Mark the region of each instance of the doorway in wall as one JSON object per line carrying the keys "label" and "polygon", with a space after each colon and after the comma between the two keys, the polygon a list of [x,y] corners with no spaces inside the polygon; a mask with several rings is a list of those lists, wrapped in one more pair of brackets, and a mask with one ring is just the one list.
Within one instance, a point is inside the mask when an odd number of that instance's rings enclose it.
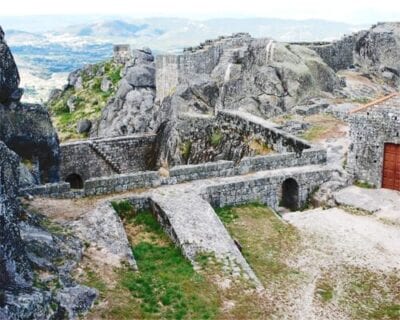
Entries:
{"label": "doorway in wall", "polygon": [[293,211],[297,210],[299,207],[299,186],[295,179],[289,178],[284,181],[282,185],[282,194],[281,205],[284,207]]}

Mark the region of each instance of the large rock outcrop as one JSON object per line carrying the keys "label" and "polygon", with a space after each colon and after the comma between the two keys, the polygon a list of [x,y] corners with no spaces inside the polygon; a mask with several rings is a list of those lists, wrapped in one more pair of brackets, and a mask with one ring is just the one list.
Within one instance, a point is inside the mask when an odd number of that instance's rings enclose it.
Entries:
{"label": "large rock outcrop", "polygon": [[[39,106],[24,105],[16,101],[2,101],[0,108],[0,319],[14,320],[27,319],[74,319],[91,307],[97,295],[95,290],[75,283],[70,273],[81,259],[83,246],[80,241],[63,230],[62,226],[51,228],[51,221],[38,214],[33,214],[24,209],[17,198],[20,185],[20,158],[17,153],[29,159],[38,158],[43,167],[48,166],[49,179],[57,177],[58,140],[46,110]],[[1,79],[0,92],[7,92],[9,83],[8,76],[18,78],[18,72],[16,68]],[[0,61],[8,66],[15,65],[11,55],[0,56]],[[7,46],[2,40],[0,46]]]}
{"label": "large rock outcrop", "polygon": [[374,26],[370,30],[360,32],[356,36],[354,55],[355,64],[360,66],[363,72],[378,74],[389,80],[394,80],[399,81],[400,73],[400,23],[380,23]]}
{"label": "large rock outcrop", "polygon": [[400,77],[400,22],[386,22],[384,23],[379,23],[373,26],[368,30],[363,30],[350,35],[346,36],[339,40],[331,43],[310,44],[308,47],[316,51],[328,65],[336,71],[351,68],[358,70],[360,73],[378,77],[393,85],[398,85]]}
{"label": "large rock outcrop", "polygon": [[91,131],[91,137],[103,136],[115,136],[132,134],[136,133],[153,132],[156,128],[156,123],[154,117],[157,107],[154,102],[156,94],[155,85],[155,71],[154,58],[150,49],[145,48],[140,50],[134,50],[130,59],[126,62],[122,71],[122,79],[119,83],[118,89],[115,95],[104,109],[99,120]]}
{"label": "large rock outcrop", "polygon": [[19,158],[15,153],[10,150],[0,140],[0,289],[21,289],[29,287],[32,283],[32,275],[30,271],[30,266],[27,258],[24,252],[24,247],[20,240],[19,230],[17,227],[17,220],[19,212],[19,206],[17,201],[18,189],[18,173]]}
{"label": "large rock outcrop", "polygon": [[22,90],[18,89],[19,81],[19,77],[18,70],[10,50],[4,40],[4,33],[0,28],[0,135],[0,139],[11,149],[24,159],[36,164],[38,164],[42,182],[56,182],[59,178],[59,146],[57,133],[53,127],[47,109],[40,105],[22,104],[19,100],[22,94]]}
{"label": "large rock outcrop", "polygon": [[42,183],[59,181],[59,172],[60,154],[59,143],[57,133],[52,125],[50,117],[46,108],[40,105],[36,105],[16,103],[12,103],[10,106],[0,105],[0,138],[7,146],[18,154],[23,159],[30,161],[35,165],[38,164]]}
{"label": "large rock outcrop", "polygon": [[305,102],[309,98],[328,95],[340,88],[338,79],[333,70],[324,63],[317,53],[303,46],[278,43],[268,39],[253,39],[247,34],[240,34],[230,37],[210,40],[196,48],[187,49],[183,54],[175,56],[157,56],[157,98],[161,103],[167,96],[171,96],[173,108],[178,109],[180,113],[189,112],[211,114],[217,109],[239,109],[258,114],[265,117],[274,116],[290,109],[297,104]]}
{"label": "large rock outcrop", "polygon": [[4,39],[4,33],[0,25],[0,103],[6,104],[12,101],[19,101],[22,94],[22,90],[18,88],[20,80],[18,70],[11,52]]}

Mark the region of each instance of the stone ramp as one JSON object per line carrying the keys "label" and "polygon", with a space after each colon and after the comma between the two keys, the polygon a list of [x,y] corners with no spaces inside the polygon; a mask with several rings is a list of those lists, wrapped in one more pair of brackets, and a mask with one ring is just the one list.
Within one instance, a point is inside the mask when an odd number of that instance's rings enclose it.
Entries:
{"label": "stone ramp", "polygon": [[80,219],[69,224],[76,235],[91,245],[88,249],[91,253],[92,258],[102,263],[119,267],[126,262],[133,270],[137,270],[137,265],[122,222],[118,215],[109,202],[104,202],[89,212]]}
{"label": "stone ramp", "polygon": [[150,196],[151,206],[164,228],[175,244],[181,248],[183,255],[191,261],[194,266],[196,266],[196,255],[203,253],[209,253],[214,254],[217,259],[224,262],[224,266],[230,268],[234,275],[240,276],[242,273],[256,284],[258,288],[262,288],[262,285],[241,253],[210,204],[193,192],[185,192],[181,190],[164,190],[164,192],[154,191]]}

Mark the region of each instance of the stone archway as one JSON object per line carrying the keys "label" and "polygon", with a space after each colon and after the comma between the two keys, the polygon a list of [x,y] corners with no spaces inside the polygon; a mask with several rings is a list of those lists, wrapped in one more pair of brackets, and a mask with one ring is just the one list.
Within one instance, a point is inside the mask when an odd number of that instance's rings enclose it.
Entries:
{"label": "stone archway", "polygon": [[74,189],[83,189],[83,180],[81,176],[77,174],[73,173],[73,174],[68,175],[65,180],[66,182],[70,183],[71,188]]}
{"label": "stone archway", "polygon": [[291,210],[294,211],[299,209],[299,186],[297,182],[293,178],[289,178],[284,181],[282,185],[282,193],[281,206],[282,206]]}

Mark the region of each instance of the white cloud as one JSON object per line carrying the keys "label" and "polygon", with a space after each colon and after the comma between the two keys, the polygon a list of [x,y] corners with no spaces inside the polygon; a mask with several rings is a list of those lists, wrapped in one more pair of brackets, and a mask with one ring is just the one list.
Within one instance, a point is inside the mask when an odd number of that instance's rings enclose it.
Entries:
{"label": "white cloud", "polygon": [[293,19],[304,19],[313,18],[358,23],[362,23],[387,20],[400,19],[400,3],[392,0],[338,0],[334,1],[312,0],[239,0],[198,0],[194,1],[186,0],[112,0],[70,0],[66,1],[54,0],[19,0],[15,1],[4,1],[0,15],[26,15],[77,14],[128,15],[134,17],[167,16],[193,18],[238,17],[271,17]]}

